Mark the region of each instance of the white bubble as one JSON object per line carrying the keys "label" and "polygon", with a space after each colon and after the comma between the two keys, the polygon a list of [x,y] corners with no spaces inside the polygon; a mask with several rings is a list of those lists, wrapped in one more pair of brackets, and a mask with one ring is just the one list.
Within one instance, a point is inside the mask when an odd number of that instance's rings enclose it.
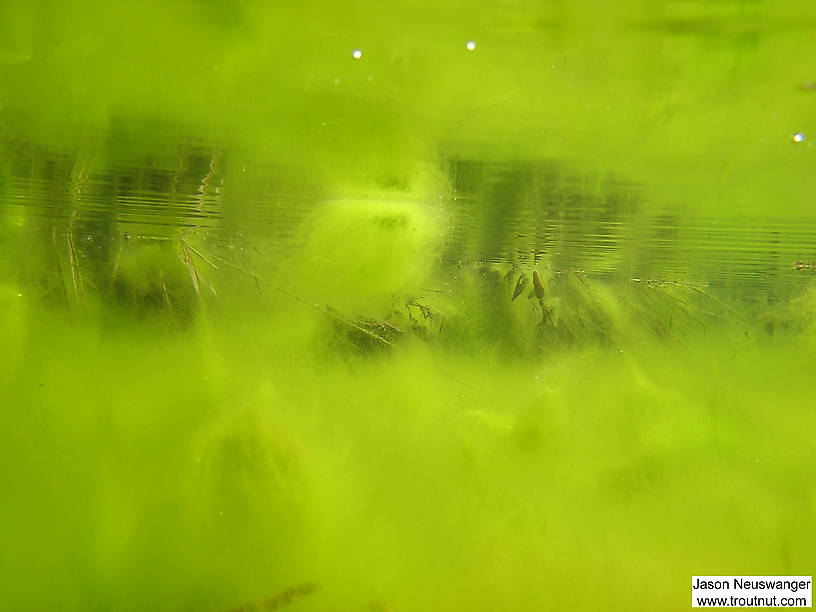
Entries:
{"label": "white bubble", "polygon": [[355,48],[352,52],[352,57],[355,59],[360,59],[362,56],[362,51],[359,49]]}
{"label": "white bubble", "polygon": [[466,43],[466,49],[469,51],[473,51],[476,49],[476,45],[475,41],[469,39]]}
{"label": "white bubble", "polygon": [[798,143],[802,143],[805,139],[805,137],[803,133],[799,132],[795,133],[792,137],[793,142]]}

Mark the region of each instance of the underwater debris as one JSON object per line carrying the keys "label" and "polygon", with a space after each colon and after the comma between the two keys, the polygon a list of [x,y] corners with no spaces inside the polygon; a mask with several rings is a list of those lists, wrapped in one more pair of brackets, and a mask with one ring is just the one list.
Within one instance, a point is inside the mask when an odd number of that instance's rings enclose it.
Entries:
{"label": "underwater debris", "polygon": [[331,321],[335,324],[332,336],[333,340],[342,339],[343,342],[348,342],[354,349],[363,350],[395,348],[399,337],[403,335],[403,330],[399,327],[384,319],[376,318],[359,318],[355,320],[348,318],[328,305],[325,311],[332,316]]}
{"label": "underwater debris", "polygon": [[[560,346],[565,347],[594,342],[617,345],[629,342],[633,331],[641,329],[682,345],[685,336],[695,331],[706,332],[707,327],[716,321],[745,324],[736,310],[709,291],[707,283],[673,279],[627,278],[612,274],[589,274],[582,269],[564,270],[551,270],[549,265],[544,267],[515,262],[508,272],[505,267],[509,262],[478,266],[480,283],[472,285],[482,293],[477,302],[494,304],[484,314],[491,319],[480,322],[481,329],[492,330],[496,328],[503,330],[495,338],[515,353],[530,351],[538,353]],[[498,291],[504,292],[512,289],[504,307],[495,303]],[[534,303],[539,321],[534,321],[532,308],[520,305],[520,296]],[[626,280],[632,284],[634,290],[626,289]],[[502,289],[496,290],[496,285],[502,285]]]}
{"label": "underwater debris", "polygon": [[410,306],[414,306],[419,309],[421,314],[424,319],[428,319],[432,317],[431,309],[427,306],[420,303],[415,300],[406,303],[406,307],[409,314],[409,318],[413,318],[410,312]]}
{"label": "underwater debris", "polygon": [[415,338],[428,342],[440,335],[446,318],[438,310],[419,301],[420,298],[402,300],[395,298],[391,312],[386,316],[359,316],[354,319],[349,319],[332,308],[326,307],[335,315],[338,322],[347,324],[336,326],[333,335],[335,340],[340,340],[356,350],[365,352],[385,348],[397,348],[405,341]]}
{"label": "underwater debris", "polygon": [[298,276],[279,270],[277,263],[264,262],[264,269],[274,269],[272,278],[256,272],[251,261],[192,242],[183,233],[175,242],[175,270],[165,263],[154,263],[149,280],[135,276],[128,261],[136,250],[126,244],[115,257],[113,276],[120,300],[131,298],[143,306],[185,319],[201,306],[208,288],[215,293],[208,271],[236,271],[264,301],[264,293],[272,291],[327,316],[328,325],[321,330],[321,340],[332,354],[337,351],[376,355],[417,341],[451,343],[458,346],[491,347],[511,355],[540,354],[585,344],[618,345],[630,342],[632,331],[649,332],[681,344],[687,332],[704,331],[714,319],[741,323],[736,311],[709,292],[707,284],[678,280],[627,277],[619,274],[586,272],[582,269],[553,269],[550,263],[534,265],[527,260],[474,263],[463,270],[460,266],[448,276],[440,269],[430,284],[444,289],[425,288],[409,293],[392,293],[389,298],[356,305],[317,302]]}
{"label": "underwater debris", "polygon": [[313,594],[318,590],[319,586],[316,582],[306,582],[285,590],[275,595],[259,601],[246,603],[230,609],[228,612],[243,612],[266,611],[276,610],[289,605],[295,598]]}
{"label": "underwater debris", "polygon": [[385,345],[394,346],[388,339],[355,322],[331,306],[325,306],[312,302],[289,290],[285,289],[279,285],[266,280],[236,264],[214,254],[210,254],[208,258],[188,244],[182,239],[183,256],[182,260],[188,268],[198,294],[199,290],[199,276],[187,250],[196,255],[212,267],[218,269],[214,262],[218,262],[230,268],[251,279],[260,292],[262,286],[270,288],[287,297],[299,302],[355,329],[375,341]]}
{"label": "underwater debris", "polygon": [[[414,298],[413,300],[405,302],[406,310],[408,317],[409,329],[418,335],[425,335],[430,331],[441,332],[445,318],[443,314],[435,309],[425,304],[420,303],[418,298]],[[421,315],[421,319],[414,317],[411,310],[412,307],[418,309]]]}
{"label": "underwater debris", "polygon": [[[642,283],[651,289],[661,289],[680,288],[697,294],[703,297],[708,301],[710,305],[714,305],[726,312],[732,317],[739,321],[739,316],[736,311],[706,291],[702,290],[697,284],[686,281],[645,279],[633,278],[632,281],[638,283]],[[702,313],[714,317],[723,316],[718,314],[703,310],[698,306],[692,306],[687,302],[678,299],[674,296],[669,296],[690,308],[695,308]]]}
{"label": "underwater debris", "polygon": [[629,307],[645,319],[660,334],[682,345],[682,334],[695,327],[705,333],[709,324],[714,321],[730,321],[744,326],[744,322],[739,314],[730,306],[699,286],[701,284],[687,281],[630,278],[640,289],[637,300],[629,300]]}

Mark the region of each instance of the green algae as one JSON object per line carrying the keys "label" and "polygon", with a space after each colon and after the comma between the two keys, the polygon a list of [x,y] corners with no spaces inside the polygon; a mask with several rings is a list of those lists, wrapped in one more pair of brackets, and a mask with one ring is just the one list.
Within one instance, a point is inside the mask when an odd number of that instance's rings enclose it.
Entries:
{"label": "green algae", "polygon": [[131,7],[79,1],[0,7],[0,372],[1,606],[5,609],[116,610],[389,610],[667,609],[688,605],[688,575],[797,575],[814,565],[816,493],[812,480],[814,320],[812,127],[813,7],[804,3],[505,3],[491,7],[451,1],[434,6],[305,3],[287,8],[256,2],[150,2]]}

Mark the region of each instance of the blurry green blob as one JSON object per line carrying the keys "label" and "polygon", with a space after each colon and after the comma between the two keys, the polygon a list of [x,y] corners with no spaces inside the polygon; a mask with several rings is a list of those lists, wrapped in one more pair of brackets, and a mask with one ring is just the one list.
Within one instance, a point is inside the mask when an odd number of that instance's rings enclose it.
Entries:
{"label": "blurry green blob", "polygon": [[423,287],[433,269],[444,230],[440,214],[423,202],[384,197],[380,199],[355,199],[331,201],[320,205],[301,227],[298,241],[301,255],[295,260],[298,283],[307,299],[356,314],[380,310],[395,298],[409,298]]}
{"label": "blurry green blob", "polygon": [[35,10],[34,3],[3,3],[0,7],[0,56],[0,67],[12,67],[27,64],[31,59],[33,49]]}
{"label": "blurry green blob", "polygon": [[[729,330],[687,331],[683,346],[653,329],[623,346],[560,341],[522,352],[521,338],[560,339],[556,326],[541,325],[535,294],[511,300],[514,286],[503,270],[489,270],[461,286],[462,307],[473,318],[451,318],[450,343],[416,343],[392,349],[387,358],[362,359],[340,350],[329,359],[301,337],[314,331],[291,318],[299,303],[265,312],[238,307],[178,333],[105,333],[84,321],[66,325],[61,317],[43,311],[21,339],[14,377],[0,376],[8,408],[0,412],[0,481],[7,495],[0,517],[8,529],[0,559],[0,598],[16,609],[229,610],[246,602],[269,601],[305,582],[320,585],[307,597],[293,599],[292,608],[368,610],[374,601],[395,610],[491,610],[597,609],[597,597],[615,600],[617,609],[659,609],[665,601],[687,601],[687,588],[673,578],[702,568],[712,574],[739,563],[770,574],[813,563],[815,492],[806,467],[814,462],[809,439],[814,423],[807,337],[769,346],[735,344]],[[173,268],[174,252],[164,247],[133,250],[132,257],[155,275],[146,279],[131,271],[123,275],[136,296],[156,291],[152,278]],[[608,316],[627,309],[618,290],[602,285]],[[1,293],[9,330],[16,327],[13,285]],[[545,296],[572,295],[539,271]],[[484,315],[472,303],[492,295],[500,306],[484,303]],[[639,591],[619,587],[622,579],[638,581]],[[497,350],[502,331],[510,337]]]}

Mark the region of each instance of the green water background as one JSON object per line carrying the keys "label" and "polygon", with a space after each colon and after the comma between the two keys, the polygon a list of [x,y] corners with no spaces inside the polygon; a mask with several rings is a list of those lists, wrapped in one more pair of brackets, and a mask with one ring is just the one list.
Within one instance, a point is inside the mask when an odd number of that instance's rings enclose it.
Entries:
{"label": "green water background", "polygon": [[[690,575],[811,574],[814,562],[813,401],[816,295],[810,263],[814,256],[814,136],[816,8],[801,2],[557,2],[334,4],[315,2],[284,9],[262,1],[108,4],[87,1],[0,6],[0,339],[1,603],[7,609],[116,610],[226,610],[266,601],[301,583],[313,584],[285,604],[292,610],[395,610],[676,609],[688,607]],[[511,301],[518,277],[545,279],[547,317],[530,287]]]}

